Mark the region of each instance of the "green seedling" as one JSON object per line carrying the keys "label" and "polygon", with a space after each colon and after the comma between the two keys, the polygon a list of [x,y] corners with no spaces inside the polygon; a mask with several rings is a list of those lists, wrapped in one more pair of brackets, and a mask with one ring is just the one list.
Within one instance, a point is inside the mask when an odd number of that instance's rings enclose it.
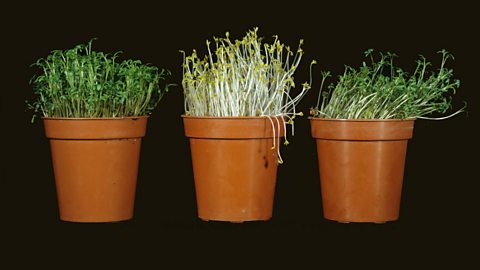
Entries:
{"label": "green seedling", "polygon": [[407,119],[412,118],[441,120],[451,117],[463,111],[465,107],[448,116],[438,118],[426,117],[433,113],[445,113],[451,106],[451,98],[460,85],[460,81],[452,79],[453,71],[445,66],[448,59],[453,59],[452,55],[445,50],[439,51],[442,56],[440,68],[435,72],[428,72],[427,68],[432,65],[422,55],[418,61],[415,71],[410,75],[400,68],[394,66],[393,60],[396,55],[391,53],[384,54],[380,53],[380,60],[376,61],[373,56],[373,50],[367,50],[364,55],[370,58],[370,66],[364,62],[358,70],[347,66],[336,84],[330,84],[327,90],[323,90],[324,81],[330,76],[330,72],[322,72],[322,82],[316,107],[311,109],[312,116],[323,118],[346,119]]}
{"label": "green seedling", "polygon": [[92,51],[92,40],[87,44],[78,45],[71,49],[53,51],[44,59],[40,59],[32,65],[41,69],[42,73],[32,78],[31,83],[37,98],[34,102],[27,102],[28,107],[38,114],[44,117],[85,118],[104,118],[119,117],[142,116],[150,114],[157,105],[164,93],[168,91],[171,84],[167,84],[164,88],[160,87],[159,82],[165,79],[171,73],[167,70],[144,64],[138,60],[117,61],[120,51],[114,54]]}

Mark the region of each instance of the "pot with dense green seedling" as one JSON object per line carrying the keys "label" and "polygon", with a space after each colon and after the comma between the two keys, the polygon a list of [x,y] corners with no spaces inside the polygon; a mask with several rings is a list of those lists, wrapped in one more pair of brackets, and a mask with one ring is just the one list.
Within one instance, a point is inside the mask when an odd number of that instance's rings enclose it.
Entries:
{"label": "pot with dense green seedling", "polygon": [[442,118],[430,118],[426,116],[432,113],[444,113],[450,108],[451,97],[459,86],[459,81],[452,79],[453,71],[445,66],[447,60],[452,57],[447,51],[441,51],[442,59],[440,68],[435,72],[427,72],[429,64],[423,56],[418,62],[415,71],[410,75],[393,64],[394,54],[381,55],[381,59],[375,62],[371,49],[365,53],[371,60],[370,66],[365,63],[358,69],[347,67],[336,83],[329,86],[327,91],[322,91],[324,81],[330,74],[326,72],[322,73],[323,78],[316,107],[311,109],[311,126],[312,136],[316,139],[320,174],[324,214],[325,218],[342,222],[372,222],[381,223],[398,219],[407,143],[412,136],[415,119],[445,119],[458,113],[463,110]]}
{"label": "pot with dense green seedling", "polygon": [[29,107],[42,117],[46,134],[50,142],[59,206],[61,220],[80,222],[111,222],[132,219],[141,140],[145,134],[148,117],[170,85],[160,88],[159,83],[169,75],[169,71],[131,60],[117,61],[118,53],[112,55],[92,50],[92,41],[85,45],[80,45],[68,50],[54,50],[47,58],[38,60],[34,65],[42,70],[41,74],[32,78],[36,100],[28,103]]}
{"label": "pot with dense green seedling", "polygon": [[294,87],[293,74],[299,65],[303,52],[299,45],[295,54],[276,37],[272,44],[264,43],[257,35],[257,28],[248,32],[243,39],[232,41],[227,33],[225,38],[215,38],[215,50],[211,52],[209,40],[207,43],[208,54],[204,57],[199,57],[195,51],[189,56],[184,56],[182,84],[185,98],[185,113],[183,119],[186,135],[190,141],[197,202],[198,214],[201,219],[236,222],[271,219],[272,214],[273,200],[276,180],[277,164],[282,162],[279,149],[280,137],[285,136],[287,124],[291,124],[293,129],[293,119],[302,113],[296,112],[295,107],[311,86],[307,83],[303,84],[303,89],[296,95],[292,96],[291,88]]}

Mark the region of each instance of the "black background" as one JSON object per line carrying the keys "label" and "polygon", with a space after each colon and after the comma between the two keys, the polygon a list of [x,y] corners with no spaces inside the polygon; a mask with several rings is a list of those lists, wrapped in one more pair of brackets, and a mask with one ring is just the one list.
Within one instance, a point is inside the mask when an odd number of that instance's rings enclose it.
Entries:
{"label": "black background", "polygon": [[[297,266],[308,262],[319,266],[327,263],[377,266],[457,264],[473,263],[478,237],[478,173],[473,170],[478,164],[478,133],[474,130],[478,123],[478,15],[470,2],[430,3],[395,1],[326,4],[322,1],[255,2],[237,1],[203,2],[170,1],[147,4],[137,1],[107,4],[67,1],[51,3],[42,2],[5,5],[2,20],[2,78],[1,113],[3,117],[2,133],[2,237],[8,240],[1,245],[8,250],[2,257],[12,259],[18,264],[51,262],[66,255],[69,265],[90,265],[91,259],[102,259],[106,265],[149,262],[153,265],[173,264],[179,266],[192,263],[195,267],[271,264],[287,261]],[[341,224],[323,219],[315,144],[310,135],[310,128],[306,117],[296,120],[296,133],[288,147],[282,149],[285,164],[279,167],[273,217],[272,221],[237,224],[200,221],[196,216],[195,194],[188,142],[184,135],[180,116],[183,112],[182,87],[177,87],[167,94],[149,120],[147,136],[143,139],[134,220],[114,224],[78,224],[59,221],[49,146],[40,121],[30,124],[31,112],[25,110],[24,100],[33,97],[28,81],[37,70],[28,66],[54,49],[66,49],[95,37],[94,49],[107,52],[123,51],[123,57],[137,59],[171,70],[173,74],[169,81],[180,85],[182,57],[178,50],[205,52],[205,40],[229,32],[234,39],[256,26],[260,28],[259,33],[269,41],[275,33],[284,42],[294,48],[303,37],[305,56],[295,78],[298,85],[308,79],[308,64],[313,59],[317,60],[313,88],[298,107],[306,113],[315,102],[320,80],[320,70],[330,70],[337,74],[343,71],[343,64],[358,66],[363,59],[363,51],[369,48],[398,53],[397,64],[411,71],[419,54],[423,54],[438,67],[440,57],[435,51],[445,48],[456,57],[449,64],[462,84],[455,98],[454,108],[460,108],[466,100],[469,111],[446,121],[416,121],[413,140],[409,141],[400,216],[400,220],[382,225],[368,224]]]}

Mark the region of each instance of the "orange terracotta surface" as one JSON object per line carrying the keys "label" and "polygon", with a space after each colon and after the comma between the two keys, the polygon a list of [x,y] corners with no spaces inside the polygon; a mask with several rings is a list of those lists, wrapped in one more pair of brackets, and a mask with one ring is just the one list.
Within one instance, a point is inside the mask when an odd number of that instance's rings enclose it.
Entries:
{"label": "orange terracotta surface", "polygon": [[44,119],[45,132],[50,141],[61,220],[80,222],[111,222],[131,219],[133,215],[134,202],[139,159],[141,144],[141,138],[145,135],[147,116],[137,118],[101,119]]}
{"label": "orange terracotta surface", "polygon": [[324,217],[328,219],[343,222],[372,222],[381,223],[398,219],[399,213],[407,144],[413,133],[414,120],[333,120],[311,119],[312,136],[316,139],[320,175]]}
{"label": "orange terracotta surface", "polygon": [[[199,217],[204,220],[211,220],[237,222],[260,220],[269,220],[272,216],[277,167],[277,159],[276,150],[272,150],[273,140],[272,124],[268,119],[260,117],[229,118],[188,117],[183,117],[186,136],[190,138],[190,144],[194,174],[198,213]],[[277,147],[279,141],[278,136],[284,135],[283,121],[281,127],[276,126]]]}

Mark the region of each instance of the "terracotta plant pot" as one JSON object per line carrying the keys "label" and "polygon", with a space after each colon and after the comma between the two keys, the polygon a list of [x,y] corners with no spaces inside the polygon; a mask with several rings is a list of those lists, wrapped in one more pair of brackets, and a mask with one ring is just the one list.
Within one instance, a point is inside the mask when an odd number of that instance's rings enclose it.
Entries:
{"label": "terracotta plant pot", "polygon": [[342,222],[370,222],[381,223],[398,219],[406,153],[408,139],[412,137],[414,124],[414,120],[340,120],[311,118],[311,126],[312,136],[316,139],[321,185],[324,215],[326,219]]}
{"label": "terracotta plant pot", "polygon": [[82,222],[111,222],[132,219],[133,213],[135,192],[141,141],[146,131],[147,117],[131,117],[127,118],[83,119],[61,118],[43,118],[46,135],[50,140],[51,150],[59,205],[60,219],[67,221]]}
{"label": "terracotta plant pot", "polygon": [[[197,202],[198,216],[203,220],[209,220],[238,222],[270,219],[272,214],[277,168],[277,151],[272,149],[274,135],[272,125],[269,119],[265,117],[183,117],[186,137],[189,136],[193,167]],[[278,147],[279,137],[284,135],[283,118],[278,118],[280,122],[279,127],[274,118],[275,128],[276,146]]]}

